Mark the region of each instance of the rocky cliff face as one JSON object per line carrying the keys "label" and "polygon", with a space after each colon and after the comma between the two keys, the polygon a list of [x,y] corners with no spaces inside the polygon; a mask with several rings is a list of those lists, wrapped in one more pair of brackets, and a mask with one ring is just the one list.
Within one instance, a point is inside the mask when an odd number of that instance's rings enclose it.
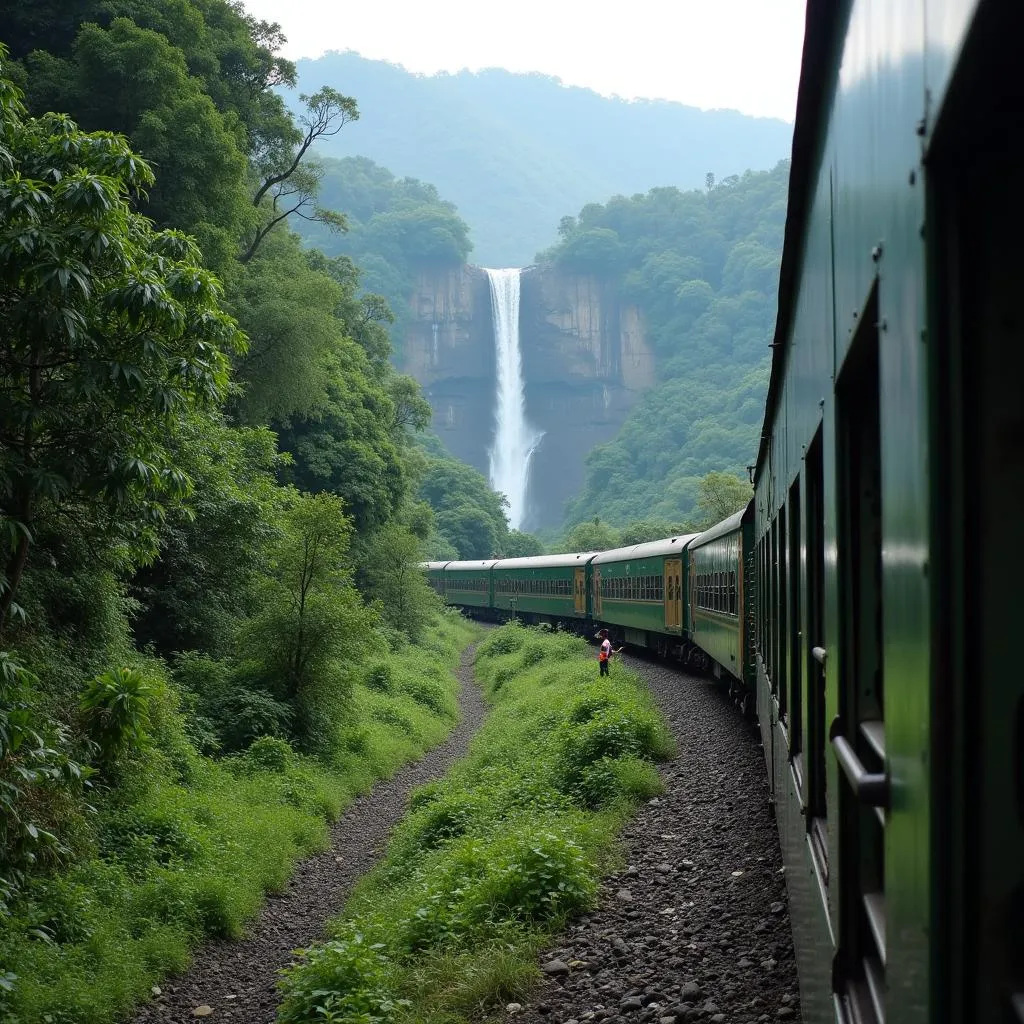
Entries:
{"label": "rocky cliff face", "polygon": [[490,293],[487,275],[477,267],[465,266],[455,269],[421,270],[410,300],[412,318],[404,342],[400,368],[420,383],[433,409],[432,427],[452,454],[488,475],[488,453],[493,441],[496,367],[490,308]]}
{"label": "rocky cliff face", "polygon": [[[545,432],[533,462],[528,500],[530,511],[524,529],[560,524],[565,502],[583,486],[585,454],[614,435],[642,392],[654,382],[654,360],[637,307],[621,303],[613,291],[593,278],[542,268],[527,268],[521,278],[520,333],[528,421]],[[402,368],[422,384],[434,410],[434,427],[453,454],[488,473],[488,453],[494,437],[495,363],[489,287],[485,272],[472,266],[454,270],[421,273],[411,300],[413,321],[405,340]]]}

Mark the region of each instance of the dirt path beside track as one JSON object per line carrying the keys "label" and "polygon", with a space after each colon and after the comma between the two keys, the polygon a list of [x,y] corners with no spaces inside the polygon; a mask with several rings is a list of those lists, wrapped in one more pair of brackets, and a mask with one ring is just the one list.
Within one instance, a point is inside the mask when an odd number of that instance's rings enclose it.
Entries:
{"label": "dirt path beside track", "polygon": [[[271,896],[241,941],[211,941],[196,951],[193,966],[185,973],[164,983],[160,996],[136,1012],[132,1024],[183,1024],[200,1020],[238,1024],[271,1024],[275,1017],[278,971],[293,960],[293,951],[323,939],[326,922],[340,911],[354,884],[383,854],[390,831],[406,813],[408,793],[416,786],[440,778],[467,750],[468,744],[485,717],[486,707],[480,690],[473,678],[473,645],[463,652],[458,672],[460,720],[448,739],[396,773],[393,778],[377,783],[369,794],[356,799],[331,829],[329,849],[302,861],[284,892]],[[213,1011],[197,1017],[194,1010],[207,1006]]]}

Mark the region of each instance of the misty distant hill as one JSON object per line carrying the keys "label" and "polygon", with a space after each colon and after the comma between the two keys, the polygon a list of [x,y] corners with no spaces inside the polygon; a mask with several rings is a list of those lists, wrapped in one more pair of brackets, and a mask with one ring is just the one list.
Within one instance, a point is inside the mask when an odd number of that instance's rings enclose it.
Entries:
{"label": "misty distant hill", "polygon": [[561,85],[555,78],[496,70],[426,77],[350,53],[334,53],[298,63],[300,92],[311,93],[326,83],[357,99],[362,118],[322,145],[322,156],[368,156],[398,175],[415,177],[434,184],[470,224],[474,250],[469,259],[481,265],[526,265],[553,240],[559,220],[590,202],[603,202],[615,194],[631,195],[658,186],[703,187],[707,171],[721,179],[751,169],[767,169],[789,154],[791,126],[779,120],[751,117],[732,111],[705,111],[666,101],[629,101],[605,98],[589,90]]}

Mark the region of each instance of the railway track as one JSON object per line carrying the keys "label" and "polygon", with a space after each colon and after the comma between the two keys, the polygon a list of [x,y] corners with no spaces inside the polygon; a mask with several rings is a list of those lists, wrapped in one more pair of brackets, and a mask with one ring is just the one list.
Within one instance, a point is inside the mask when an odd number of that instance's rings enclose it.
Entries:
{"label": "railway track", "polygon": [[604,882],[598,909],[572,926],[563,942],[545,953],[540,962],[547,978],[528,1001],[506,1013],[523,1024],[590,1022],[665,1024],[698,1020],[732,1024],[801,1019],[797,978],[778,835],[769,813],[764,761],[756,726],[746,724],[719,686],[660,661],[624,655],[620,662],[643,675],[678,741],[677,756],[661,768],[667,793],[643,807],[625,829],[622,838],[627,867]]}

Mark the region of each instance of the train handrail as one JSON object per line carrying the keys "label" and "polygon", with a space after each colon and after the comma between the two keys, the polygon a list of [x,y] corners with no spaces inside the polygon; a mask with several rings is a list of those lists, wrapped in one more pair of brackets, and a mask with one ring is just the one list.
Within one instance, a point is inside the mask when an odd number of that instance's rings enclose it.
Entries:
{"label": "train handrail", "polygon": [[833,725],[831,741],[837,760],[858,799],[869,806],[888,809],[890,791],[889,778],[886,773],[871,773],[867,771],[850,742],[837,732],[838,719]]}

